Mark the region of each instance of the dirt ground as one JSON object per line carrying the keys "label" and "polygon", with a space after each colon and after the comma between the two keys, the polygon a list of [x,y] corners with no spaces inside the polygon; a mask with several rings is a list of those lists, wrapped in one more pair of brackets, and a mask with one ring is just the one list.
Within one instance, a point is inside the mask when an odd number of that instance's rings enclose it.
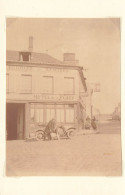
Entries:
{"label": "dirt ground", "polygon": [[67,140],[42,141],[27,142],[22,140],[21,141],[17,140],[13,141],[7,141],[6,150],[7,154],[6,161],[6,176],[43,176],[47,175],[52,176],[108,176],[119,176],[122,174],[121,167],[121,138],[120,134],[103,134],[92,134],[88,135],[76,136],[71,139]]}

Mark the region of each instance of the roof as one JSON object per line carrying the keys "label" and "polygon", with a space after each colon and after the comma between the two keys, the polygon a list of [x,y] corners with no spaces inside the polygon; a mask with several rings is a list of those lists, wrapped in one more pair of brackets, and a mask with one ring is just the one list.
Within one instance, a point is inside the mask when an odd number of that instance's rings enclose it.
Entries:
{"label": "roof", "polygon": [[[47,63],[58,64],[62,64],[64,63],[59,60],[45,53],[41,53],[31,52],[31,58],[30,62],[35,63],[35,62],[38,63]],[[16,61],[14,62],[20,61],[19,56],[19,55],[21,52],[23,53],[24,51],[13,51],[7,50],[6,53],[6,61]],[[28,54],[28,51],[27,52]]]}
{"label": "roof", "polygon": [[[67,64],[66,64],[59,60],[45,53],[42,53],[30,52],[31,54],[31,58],[30,63],[37,63],[37,65],[46,64],[46,65],[48,64],[52,64],[56,66],[61,65],[59,66],[68,67]],[[20,57],[19,54],[22,53],[26,52],[29,53],[29,51],[17,51],[7,50],[6,53],[6,61],[13,62],[18,62],[22,63],[22,61],[20,61]],[[78,68],[79,72],[83,85],[85,89],[86,92],[87,90],[85,79],[82,71],[82,67],[78,66],[73,66],[69,65],[70,69],[71,67],[76,68]]]}

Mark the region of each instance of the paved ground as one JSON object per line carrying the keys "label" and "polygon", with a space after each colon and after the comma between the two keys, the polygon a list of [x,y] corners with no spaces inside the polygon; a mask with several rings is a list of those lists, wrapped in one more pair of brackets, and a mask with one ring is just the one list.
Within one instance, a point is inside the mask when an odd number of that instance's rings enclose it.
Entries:
{"label": "paved ground", "polygon": [[[69,140],[41,141],[28,142],[15,140],[16,141],[7,141],[7,153],[6,174],[9,176],[32,176],[53,175],[57,175],[64,176],[62,175],[92,176],[96,175],[101,176],[117,176],[121,175],[121,142],[120,131],[116,133],[115,130],[116,124],[113,123],[107,126],[107,124],[103,124],[99,127],[101,127],[101,134],[92,134],[88,135],[76,136],[72,139]],[[120,123],[117,128],[120,130]],[[111,135],[108,131],[112,131]],[[113,130],[110,129],[115,129],[113,134]]]}
{"label": "paved ground", "polygon": [[116,120],[112,121],[102,121],[99,125],[99,129],[101,134],[120,134],[121,132],[121,128],[120,121],[114,121]]}

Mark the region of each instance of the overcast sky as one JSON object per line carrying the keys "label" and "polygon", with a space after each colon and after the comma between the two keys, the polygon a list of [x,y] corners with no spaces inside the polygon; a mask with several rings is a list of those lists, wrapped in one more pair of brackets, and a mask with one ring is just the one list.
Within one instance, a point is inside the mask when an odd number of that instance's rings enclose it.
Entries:
{"label": "overcast sky", "polygon": [[87,82],[99,82],[101,85],[101,92],[93,94],[93,101],[94,107],[99,109],[101,113],[112,113],[115,107],[120,101],[120,20],[118,19],[59,19],[13,19],[7,19],[7,49],[12,50],[28,50],[28,40],[29,36],[34,36],[33,51],[36,52],[40,52],[44,53],[46,52],[57,59],[62,60],[63,58],[63,53],[68,52],[73,52],[75,53],[80,65],[87,69],[84,73],[87,79]]}

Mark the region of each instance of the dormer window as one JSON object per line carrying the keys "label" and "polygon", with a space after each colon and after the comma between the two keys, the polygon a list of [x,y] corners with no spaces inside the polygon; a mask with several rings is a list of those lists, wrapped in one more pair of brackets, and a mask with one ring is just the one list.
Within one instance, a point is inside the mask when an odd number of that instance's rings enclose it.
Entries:
{"label": "dormer window", "polygon": [[31,58],[31,52],[20,52],[20,61],[23,61],[30,62]]}

